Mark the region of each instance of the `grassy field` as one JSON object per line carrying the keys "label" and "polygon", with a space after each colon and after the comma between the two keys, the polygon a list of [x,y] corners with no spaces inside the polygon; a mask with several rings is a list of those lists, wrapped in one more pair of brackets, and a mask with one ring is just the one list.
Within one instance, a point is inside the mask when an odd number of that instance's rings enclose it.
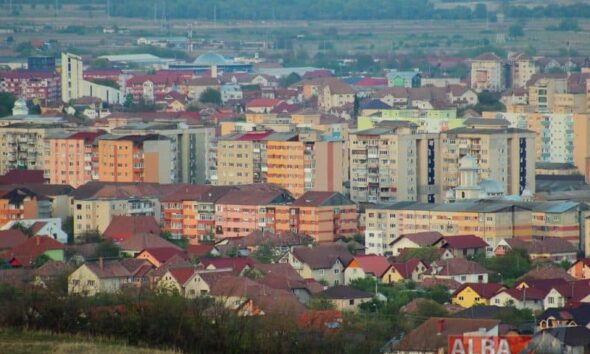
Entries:
{"label": "grassy field", "polygon": [[[380,54],[384,53],[422,51],[426,53],[440,53],[451,54],[487,44],[510,50],[536,49],[538,54],[555,55],[570,42],[572,49],[583,55],[590,55],[590,19],[579,19],[580,32],[554,32],[545,30],[547,26],[557,24],[560,19],[532,19],[524,23],[511,19],[504,22],[468,21],[464,20],[448,21],[421,20],[417,21],[257,21],[227,21],[221,18],[215,23],[204,21],[172,20],[163,25],[162,21],[108,17],[102,8],[91,13],[81,11],[78,6],[64,6],[57,18],[52,8],[46,9],[40,6],[33,9],[24,5],[20,16],[12,16],[6,11],[0,11],[0,28],[15,28],[15,33],[11,34],[17,43],[34,39],[54,39],[65,45],[101,53],[126,51],[133,46],[138,37],[148,35],[158,36],[175,35],[185,36],[191,28],[196,39],[216,39],[226,41],[267,41],[272,43],[281,38],[292,38],[294,50],[304,49],[312,56],[322,47],[328,47],[340,53],[359,53]],[[517,23],[523,24],[525,36],[515,40],[503,40],[510,26]],[[63,28],[70,25],[86,26],[98,29],[82,35],[62,32]],[[103,34],[99,27],[115,25],[129,29],[129,34]],[[231,48],[220,51],[229,54],[239,54]],[[0,33],[0,41],[9,35]],[[449,5],[441,2],[441,6]]]}
{"label": "grassy field", "polygon": [[58,354],[97,354],[101,353],[118,354],[174,354],[179,352],[171,351],[165,351],[142,348],[132,347],[111,340],[91,338],[91,339],[79,336],[67,335],[56,335],[48,333],[36,332],[20,332],[13,330],[4,330],[0,329],[0,353],[23,354],[43,354],[47,353]]}

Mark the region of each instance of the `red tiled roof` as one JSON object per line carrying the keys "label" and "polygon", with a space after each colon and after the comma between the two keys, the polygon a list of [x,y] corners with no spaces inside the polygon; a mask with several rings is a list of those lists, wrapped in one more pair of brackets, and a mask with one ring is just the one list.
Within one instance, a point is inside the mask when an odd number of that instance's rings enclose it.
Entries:
{"label": "red tiled roof", "polygon": [[283,101],[276,99],[257,98],[250,101],[246,104],[246,108],[255,108],[274,107],[276,106]]}
{"label": "red tiled roof", "polygon": [[120,244],[121,249],[125,251],[130,251],[139,252],[146,249],[164,248],[168,248],[181,249],[172,243],[156,234],[142,233],[140,234],[135,234],[123,240]]}
{"label": "red tiled roof", "polygon": [[101,131],[98,131],[94,132],[79,132],[75,133],[68,137],[68,139],[72,139],[83,140],[87,142],[91,142],[95,140],[98,137],[106,133],[107,132]]}
{"label": "red tiled roof", "polygon": [[386,256],[370,255],[360,255],[354,257],[353,261],[357,262],[362,270],[366,273],[370,273],[374,275],[379,278],[392,266],[387,260]]}
{"label": "red tiled roof", "polygon": [[17,70],[15,71],[0,71],[0,78],[13,79],[43,79],[56,78],[60,76],[53,72],[35,72],[23,70]]}
{"label": "red tiled roof", "polygon": [[117,242],[121,242],[130,238],[135,235],[142,234],[152,234],[159,235],[161,230],[154,217],[150,216],[114,216],[103,235],[104,239],[110,239]]}
{"label": "red tiled roof", "polygon": [[194,267],[181,267],[179,268],[174,268],[169,270],[170,273],[180,285],[184,285],[195,273],[196,271]]}
{"label": "red tiled roof", "polygon": [[543,290],[535,288],[529,288],[522,290],[514,288],[510,288],[499,292],[500,293],[505,293],[514,299],[519,300],[517,301],[522,301],[522,299],[529,300],[543,300],[546,295],[548,291]]}
{"label": "red tiled roof", "polygon": [[450,236],[444,237],[445,247],[456,249],[464,249],[481,248],[485,248],[489,246],[487,242],[486,242],[481,238],[474,235],[460,235],[458,236]]}
{"label": "red tiled roof", "polygon": [[413,258],[404,263],[393,263],[392,265],[396,270],[404,279],[408,279],[411,277],[412,273],[420,263],[424,264],[424,265],[427,270],[428,266],[423,263],[421,260]]}
{"label": "red tiled roof", "polygon": [[8,230],[4,230],[0,231],[0,250],[7,249],[11,249],[16,246],[23,243],[28,240],[28,237],[21,231],[17,229],[12,229]]}
{"label": "red tiled roof", "polygon": [[176,247],[161,247],[157,248],[152,248],[143,250],[140,254],[147,253],[149,254],[159,262],[163,263],[172,257],[177,255],[182,256],[184,255],[184,251]]}
{"label": "red tiled roof", "polygon": [[366,87],[383,86],[387,86],[388,83],[386,78],[378,78],[366,77],[353,84],[356,86]]}
{"label": "red tiled roof", "polygon": [[488,270],[476,262],[460,258],[454,258],[452,259],[435,261],[431,266],[432,274],[444,276],[445,275],[454,275],[475,274],[479,274],[488,273]]}
{"label": "red tiled roof", "polygon": [[234,272],[239,273],[247,266],[250,267],[254,266],[257,262],[253,259],[248,257],[228,257],[224,258],[207,258],[201,259],[201,263],[205,268],[209,268],[210,266],[215,269],[229,268],[233,270]]}
{"label": "red tiled roof", "polygon": [[505,287],[503,285],[494,283],[464,283],[461,287],[454,292],[453,297],[468,287],[478,294],[481,298],[485,299],[489,299]]}
{"label": "red tiled roof", "polygon": [[407,234],[402,235],[391,243],[391,245],[395,244],[402,239],[405,238],[413,242],[422,247],[432,246],[438,242],[439,240],[443,239],[443,235],[438,232],[433,232],[427,231],[429,232],[423,232]]}
{"label": "red tiled roof", "polygon": [[9,171],[4,175],[0,177],[0,185],[20,184],[35,183],[44,183],[44,174],[43,170],[25,170],[18,169]]}
{"label": "red tiled roof", "polygon": [[344,265],[349,264],[353,257],[348,250],[346,246],[334,244],[332,245],[321,245],[313,247],[295,247],[292,251],[293,256],[303,263],[305,263],[312,269],[325,269],[332,268],[338,258]]}
{"label": "red tiled roof", "polygon": [[200,244],[191,244],[187,245],[186,250],[187,254],[191,257],[202,257],[207,255],[214,249],[214,245]]}
{"label": "red tiled roof", "polygon": [[14,266],[20,266],[29,267],[35,259],[50,250],[64,250],[64,245],[50,237],[46,236],[35,236],[28,239],[24,242],[12,248],[10,252],[11,263]]}
{"label": "red tiled roof", "polygon": [[255,141],[263,139],[274,133],[273,131],[254,131],[243,134],[236,140],[243,141]]}

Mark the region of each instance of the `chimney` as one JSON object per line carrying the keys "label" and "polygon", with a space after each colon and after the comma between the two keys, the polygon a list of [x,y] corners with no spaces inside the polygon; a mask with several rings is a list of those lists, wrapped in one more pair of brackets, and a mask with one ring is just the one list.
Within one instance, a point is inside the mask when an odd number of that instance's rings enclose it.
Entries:
{"label": "chimney", "polygon": [[211,65],[211,77],[213,78],[217,78],[218,76],[218,69],[217,65],[213,65],[212,67]]}
{"label": "chimney", "polygon": [[104,265],[103,258],[104,257],[99,257],[99,267],[102,271]]}
{"label": "chimney", "polygon": [[41,239],[38,235],[36,238],[36,246],[40,246],[40,241]]}
{"label": "chimney", "polygon": [[437,335],[441,335],[444,330],[444,324],[445,320],[444,319],[441,319],[437,320]]}

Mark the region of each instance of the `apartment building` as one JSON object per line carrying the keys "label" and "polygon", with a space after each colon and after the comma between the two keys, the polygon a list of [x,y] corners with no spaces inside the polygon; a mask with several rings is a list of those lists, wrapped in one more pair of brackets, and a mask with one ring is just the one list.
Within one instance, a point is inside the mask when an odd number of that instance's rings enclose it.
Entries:
{"label": "apartment building", "polygon": [[442,190],[446,191],[459,185],[459,160],[466,155],[470,155],[475,158],[479,167],[479,180],[492,180],[502,185],[504,195],[521,195],[525,189],[535,191],[535,162],[536,158],[535,139],[535,132],[523,129],[509,127],[510,123],[503,119],[490,119],[470,118],[465,121],[463,127],[448,130],[440,134],[442,176],[441,180]]}
{"label": "apartment building", "polygon": [[482,112],[483,118],[505,119],[510,122],[510,127],[532,130],[536,135],[535,143],[537,162],[567,163],[573,163],[584,176],[590,176],[590,127],[590,114],[562,113],[527,113]]}
{"label": "apartment building", "polygon": [[390,244],[402,235],[420,232],[439,232],[444,236],[463,235],[470,234],[481,238],[489,244],[491,251],[502,239],[518,238],[528,240],[535,238],[557,237],[568,241],[581,249],[587,246],[586,217],[590,214],[585,204],[567,201],[563,202],[514,202],[501,200],[486,200],[464,201],[447,204],[432,204],[409,202],[402,202],[386,205],[376,205],[368,207],[365,211],[365,231],[366,253],[385,254],[396,254],[397,250],[392,249]]}
{"label": "apartment building", "polygon": [[387,203],[396,200],[408,200],[428,202],[434,203],[440,196],[440,167],[436,164],[441,160],[437,158],[439,144],[438,135],[418,133],[416,125],[408,122],[398,121],[391,121],[385,126],[350,133],[350,191],[351,199],[356,202]]}
{"label": "apartment building", "polygon": [[37,72],[18,70],[16,71],[8,71],[0,72],[0,92],[6,92],[11,93],[15,96],[24,98],[26,100],[38,99],[48,103],[59,102],[61,98],[60,83],[60,76],[53,72]]}
{"label": "apartment building", "polygon": [[336,237],[344,236],[351,237],[358,233],[358,213],[356,204],[340,193],[336,192],[315,192],[311,191],[304,194],[294,202],[269,208],[275,208],[275,231],[280,232],[288,232],[299,233],[311,236],[318,242],[330,242],[334,241]]}
{"label": "apartment building", "polygon": [[175,152],[170,140],[166,137],[157,134],[129,135],[125,136],[103,135],[98,139],[98,177],[101,182],[137,182],[160,183],[171,183],[176,180],[176,171],[173,157]]}
{"label": "apartment building", "polygon": [[562,73],[550,74],[545,73],[533,75],[528,83],[528,104],[530,109],[534,112],[573,113],[586,113],[588,108],[588,97],[586,80],[584,74],[575,73],[571,74],[567,73]]}
{"label": "apartment building", "polygon": [[532,77],[532,76],[538,72],[538,68],[534,61],[532,57],[524,53],[517,53],[513,55],[509,55],[508,59],[508,63],[510,67],[510,76],[512,83],[512,88],[526,88],[528,82]]}
{"label": "apartment building", "polygon": [[49,183],[54,184],[63,184],[70,185],[75,188],[88,182],[99,179],[98,170],[98,143],[97,138],[106,133],[102,131],[94,132],[59,133],[51,136],[47,136],[46,140],[49,147],[49,154],[46,155],[45,169],[48,173]]}
{"label": "apartment building", "polygon": [[212,239],[215,234],[216,219],[215,218],[215,202],[228,192],[237,187],[225,186],[197,185],[186,185],[161,200],[163,217],[162,222],[162,230],[177,238],[185,237],[192,243],[197,243],[200,241]]}
{"label": "apartment building", "polygon": [[[0,174],[4,174],[9,171],[15,169],[29,169],[46,170],[45,165],[45,157],[48,152],[45,138],[50,135],[63,131],[64,126],[59,124],[16,123],[0,126]],[[48,171],[45,171],[47,177]]]}
{"label": "apartment building", "polygon": [[502,239],[516,237],[532,237],[530,210],[518,207],[511,203],[495,201],[470,201],[447,204],[439,204],[408,202],[402,202],[386,205],[376,205],[367,208],[365,212],[365,231],[366,253],[385,254],[393,254],[390,244],[401,235],[427,231],[435,231],[447,236],[462,234],[471,234],[480,237],[493,247]]}
{"label": "apartment building", "polygon": [[278,185],[286,189],[297,198],[307,191],[342,191],[346,171],[342,169],[345,159],[343,151],[343,140],[323,140],[321,136],[310,134],[306,135],[302,132],[288,132],[282,133],[265,130],[242,133],[234,133],[221,137],[217,143],[217,169],[214,181],[215,185],[234,185],[256,183],[269,183]]}
{"label": "apartment building", "polygon": [[156,119],[146,123],[129,123],[125,125],[117,127],[111,130],[111,134],[116,136],[135,135],[139,136],[156,134],[167,138],[170,142],[170,148],[171,154],[169,158],[174,170],[171,182],[178,183],[205,184],[211,180],[210,159],[210,146],[215,135],[215,128],[201,125],[192,125],[182,121],[176,121],[168,119]]}
{"label": "apartment building", "polygon": [[267,230],[273,233],[276,229],[276,225],[275,206],[285,204],[293,201],[293,197],[285,190],[276,186],[268,184],[261,184],[257,185],[247,185],[231,190],[217,200],[215,207],[215,220],[216,222],[215,233],[216,238],[245,236],[256,230]]}
{"label": "apartment building", "polygon": [[484,53],[471,60],[471,88],[478,92],[480,92],[485,90],[495,92],[502,92],[505,88],[505,84],[504,65],[501,59],[494,53]]}

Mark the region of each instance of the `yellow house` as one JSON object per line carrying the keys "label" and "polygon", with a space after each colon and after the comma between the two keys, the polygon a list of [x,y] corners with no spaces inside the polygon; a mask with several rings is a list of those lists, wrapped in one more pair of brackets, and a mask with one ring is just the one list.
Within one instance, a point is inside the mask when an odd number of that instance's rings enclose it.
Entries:
{"label": "yellow house", "polygon": [[126,267],[118,261],[104,261],[101,259],[97,262],[83,264],[68,277],[68,294],[78,294],[88,296],[93,296],[99,293],[115,293],[119,291],[123,285],[127,284],[129,280],[133,276]]}
{"label": "yellow house", "polygon": [[465,283],[452,295],[451,302],[462,307],[467,308],[477,305],[489,305],[490,299],[500,291],[506,288],[500,284],[490,283]]}
{"label": "yellow house", "polygon": [[411,259],[404,263],[396,263],[392,264],[391,282],[397,282],[405,280],[409,280],[418,281],[422,280],[422,275],[428,270],[428,266],[422,261],[417,259]]}
{"label": "yellow house", "polygon": [[199,295],[198,283],[198,279],[196,276],[196,268],[192,267],[182,267],[170,269],[164,274],[157,284],[157,288],[161,291],[169,293],[177,293],[188,298],[194,298]]}

